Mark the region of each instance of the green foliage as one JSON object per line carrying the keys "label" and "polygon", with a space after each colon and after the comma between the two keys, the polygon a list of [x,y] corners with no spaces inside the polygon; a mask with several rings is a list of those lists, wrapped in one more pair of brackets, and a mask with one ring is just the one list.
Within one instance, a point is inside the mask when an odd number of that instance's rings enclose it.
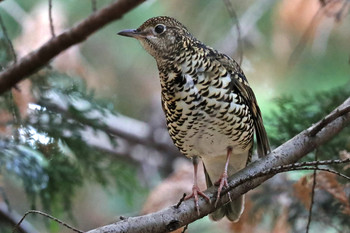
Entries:
{"label": "green foliage", "polygon": [[[350,95],[350,85],[346,85],[333,89],[312,94],[305,94],[299,98],[287,96],[276,99],[276,107],[269,117],[267,117],[265,123],[271,144],[275,147],[280,145],[302,131],[321,119],[347,99]],[[294,182],[290,173],[286,176],[278,176],[285,181],[274,181],[263,186],[260,192],[252,196],[257,209],[264,208],[264,212],[269,211],[276,219],[281,213],[280,203],[276,201],[282,193],[289,196],[290,204],[288,204],[289,221],[294,232],[298,232],[305,229],[303,224],[301,228],[295,223],[306,221],[308,213],[308,210],[301,204],[301,200],[296,198],[292,188]],[[324,190],[316,189],[316,196],[313,209],[314,209],[313,223],[321,224],[325,224],[323,220],[327,219],[327,225],[332,224],[346,232],[350,231],[348,221],[349,216],[341,212],[341,205],[337,199]],[[318,160],[339,159],[340,150],[350,150],[350,127],[347,127],[330,141],[317,149],[318,156]],[[343,170],[343,166],[329,166],[341,173],[348,175],[350,174],[350,170]],[[315,159],[314,152],[307,156],[302,160],[312,161]],[[293,174],[300,174],[305,175],[305,172],[293,172]],[[344,184],[344,180],[340,178],[338,182]]]}
{"label": "green foliage", "polygon": [[2,70],[5,66],[6,68],[7,63],[11,61],[12,59],[10,48],[8,44],[8,42],[5,37],[4,32],[2,29],[0,32],[0,70]]}
{"label": "green foliage", "polygon": [[39,191],[45,188],[48,184],[48,180],[49,176],[46,174],[45,169],[47,166],[47,161],[39,151],[33,149],[27,145],[19,145],[13,141],[3,140],[0,143],[0,174],[10,174],[22,180],[25,189],[28,194],[32,196]]}
{"label": "green foliage", "polygon": [[[269,135],[270,142],[274,146],[280,145],[302,131],[321,119],[343,102],[350,96],[350,85],[343,85],[345,86],[325,91],[320,92],[313,94],[309,94],[305,93],[302,97],[298,98],[290,96],[286,96],[276,99],[276,108],[266,120],[266,125]],[[318,153],[319,159],[334,159],[339,158],[339,150],[350,149],[349,141],[350,143],[350,128],[347,127],[338,135],[332,140],[318,149]]]}
{"label": "green foliage", "polygon": [[[92,91],[88,91],[82,79],[75,78],[47,69],[40,74],[32,77],[33,92],[38,101],[38,105],[33,105],[29,118],[17,124],[7,123],[13,127],[18,136],[12,139],[2,136],[0,142],[0,174],[12,176],[20,180],[34,208],[39,198],[43,208],[57,216],[67,211],[70,212],[74,195],[78,188],[88,181],[96,182],[104,186],[115,183],[118,190],[125,194],[126,199],[130,204],[136,187],[139,190],[135,176],[135,168],[128,164],[121,162],[109,155],[89,145],[84,137],[87,126],[94,131],[104,130],[105,124],[90,113],[98,112],[99,116],[114,113],[113,106],[106,101],[96,99]],[[58,97],[68,105],[65,113],[60,109],[50,109],[44,106],[50,104],[52,95]],[[11,92],[0,97],[0,104],[4,110],[12,112],[14,108],[18,112],[13,104]],[[114,135],[108,135],[111,142],[115,142]]]}

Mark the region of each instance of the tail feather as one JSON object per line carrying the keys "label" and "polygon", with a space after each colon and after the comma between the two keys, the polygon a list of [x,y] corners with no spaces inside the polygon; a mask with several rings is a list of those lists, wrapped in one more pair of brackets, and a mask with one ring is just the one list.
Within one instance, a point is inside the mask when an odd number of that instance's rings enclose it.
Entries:
{"label": "tail feather", "polygon": [[[210,218],[214,221],[218,221],[224,217],[226,216],[230,221],[237,222],[243,212],[244,208],[244,195],[235,199],[221,207],[209,215]],[[206,182],[208,187],[212,186],[213,184],[205,167],[203,163]]]}
{"label": "tail feather", "polygon": [[237,222],[243,212],[244,208],[244,196],[241,196],[236,199],[232,201],[221,207],[214,212],[209,215],[210,217],[213,221],[217,221],[221,219],[226,216],[230,221]]}

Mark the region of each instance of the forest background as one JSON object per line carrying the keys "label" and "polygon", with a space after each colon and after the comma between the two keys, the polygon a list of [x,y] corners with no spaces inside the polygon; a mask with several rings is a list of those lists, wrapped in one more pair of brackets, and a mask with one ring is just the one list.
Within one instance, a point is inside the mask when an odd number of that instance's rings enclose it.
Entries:
{"label": "forest background", "polygon": [[[0,98],[0,183],[1,197],[0,232],[11,232],[14,223],[29,209],[41,210],[58,218],[81,230],[86,231],[118,220],[120,216],[133,216],[150,213],[178,202],[184,192],[190,192],[192,185],[192,169],[188,162],[174,147],[167,133],[160,102],[160,86],[155,62],[135,40],[126,39],[115,34],[122,29],[137,27],[150,17],[164,15],[175,17],[185,25],[194,36],[206,44],[242,62],[242,67],[257,97],[271,144],[275,148],[322,118],[350,96],[350,52],[349,1],[283,0],[231,1],[237,19],[232,18],[232,11],[225,1],[193,0],[145,1],[118,20],[98,30],[83,42],[63,52],[9,91],[2,91]],[[326,172],[318,172],[317,185],[313,188],[313,171],[295,171],[278,175],[248,193],[245,214],[240,222],[233,224],[227,222],[213,223],[206,217],[189,225],[187,232],[303,232],[306,228],[313,232],[348,232],[350,228],[347,220],[350,214],[350,189],[348,181]],[[23,57],[101,9],[115,2],[104,0],[82,1],[6,0],[0,2],[1,29],[0,34],[0,69],[4,71]],[[303,161],[321,160],[350,158],[350,130],[348,126],[331,141],[304,157]],[[21,230],[25,232],[72,232],[60,224],[38,216],[29,216]],[[343,174],[350,175],[349,166],[330,165],[329,167]],[[313,216],[310,227],[307,228],[312,193],[314,195]]]}

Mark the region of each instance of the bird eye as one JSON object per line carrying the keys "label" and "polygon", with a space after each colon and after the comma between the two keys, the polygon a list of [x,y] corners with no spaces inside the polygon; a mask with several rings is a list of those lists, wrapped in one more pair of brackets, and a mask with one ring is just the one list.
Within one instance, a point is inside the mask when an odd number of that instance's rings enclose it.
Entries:
{"label": "bird eye", "polygon": [[158,34],[160,34],[164,32],[166,28],[165,27],[163,24],[159,24],[155,26],[154,31]]}

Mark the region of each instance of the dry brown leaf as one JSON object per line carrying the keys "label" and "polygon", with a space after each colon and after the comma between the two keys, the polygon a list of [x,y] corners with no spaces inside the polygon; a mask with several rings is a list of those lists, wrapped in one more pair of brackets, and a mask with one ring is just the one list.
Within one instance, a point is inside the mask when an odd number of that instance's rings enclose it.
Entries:
{"label": "dry brown leaf", "polygon": [[344,190],[344,186],[338,182],[336,178],[336,174],[325,172],[319,172],[317,176],[317,187],[326,191],[332,195],[335,199],[341,203],[342,207],[342,213],[345,214],[350,215],[350,204],[348,200],[348,198]]}
{"label": "dry brown leaf", "polygon": [[307,210],[308,209],[310,208],[311,198],[311,192],[312,186],[309,178],[310,176],[308,175],[306,176],[304,176],[297,181],[297,182],[293,184],[294,193],[296,197],[300,200]]}
{"label": "dry brown leaf", "polygon": [[[345,214],[350,215],[350,204],[347,196],[344,190],[344,186],[337,181],[336,176],[338,175],[328,172],[321,171],[317,173],[317,184],[316,188],[324,190],[331,194],[337,201],[341,203],[342,207],[342,213]],[[311,208],[310,207],[313,178],[312,174],[303,177],[297,182],[293,185],[294,189],[295,196],[302,202],[307,209]]]}

